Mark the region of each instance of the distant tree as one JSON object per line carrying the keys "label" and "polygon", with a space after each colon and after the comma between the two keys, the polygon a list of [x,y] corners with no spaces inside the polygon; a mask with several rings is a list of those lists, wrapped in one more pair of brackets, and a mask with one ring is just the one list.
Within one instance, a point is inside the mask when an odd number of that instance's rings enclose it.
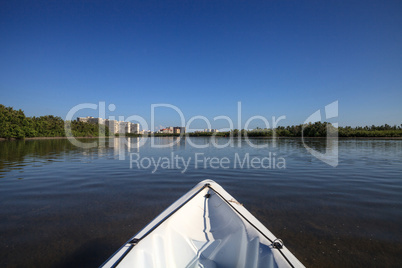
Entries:
{"label": "distant tree", "polygon": [[[0,104],[0,137],[5,138],[13,138],[22,139],[26,137],[61,137],[65,136],[64,124],[64,120],[60,117],[49,115],[37,117],[26,117],[22,110],[15,110],[11,107],[6,107]],[[95,124],[78,122],[73,122],[72,127],[74,136],[108,136],[109,134],[108,126]]]}

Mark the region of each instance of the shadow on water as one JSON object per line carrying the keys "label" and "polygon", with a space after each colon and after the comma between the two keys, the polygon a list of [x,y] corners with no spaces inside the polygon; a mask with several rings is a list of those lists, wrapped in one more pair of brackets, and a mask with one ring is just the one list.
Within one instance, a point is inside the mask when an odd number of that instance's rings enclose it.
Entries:
{"label": "shadow on water", "polygon": [[9,141],[4,141],[0,142],[0,171],[8,171],[18,169],[29,164],[35,165],[36,164],[47,164],[45,163],[60,160],[64,155],[77,151],[77,148],[67,141],[63,139],[55,139],[53,140],[31,140],[27,141],[23,140]]}
{"label": "shadow on water", "polygon": [[[20,170],[27,166],[41,166],[50,164],[54,162],[62,162],[68,160],[78,159],[83,155],[95,154],[96,155],[101,155],[101,147],[89,149],[82,149],[75,146],[66,139],[50,139],[48,140],[25,140],[3,141],[0,142],[0,178],[5,176],[6,173],[15,170]],[[84,142],[91,142],[91,139],[85,139]],[[108,146],[108,140],[106,144],[102,147]]]}

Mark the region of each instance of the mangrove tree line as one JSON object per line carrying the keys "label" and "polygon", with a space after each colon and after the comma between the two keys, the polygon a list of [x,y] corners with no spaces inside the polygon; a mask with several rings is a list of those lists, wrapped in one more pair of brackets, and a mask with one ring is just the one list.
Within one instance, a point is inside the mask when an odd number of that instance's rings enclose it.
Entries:
{"label": "mangrove tree line", "polygon": [[[65,137],[65,128],[64,130],[65,121],[60,117],[49,115],[37,117],[26,117],[22,109],[16,110],[11,107],[6,107],[0,104],[0,138],[5,138],[9,139],[11,138],[22,139],[28,137]],[[88,137],[107,136],[109,135],[109,131],[107,127],[103,125],[99,126],[96,124],[80,122],[73,120],[75,121],[71,121],[71,127],[73,136],[78,137]]]}

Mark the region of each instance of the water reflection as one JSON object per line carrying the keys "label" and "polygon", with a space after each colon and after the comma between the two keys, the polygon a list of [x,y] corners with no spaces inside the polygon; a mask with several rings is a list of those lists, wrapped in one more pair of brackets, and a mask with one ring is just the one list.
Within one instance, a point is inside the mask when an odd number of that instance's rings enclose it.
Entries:
{"label": "water reflection", "polygon": [[[97,148],[83,149],[74,146],[67,140],[41,140],[0,142],[0,178],[0,198],[2,206],[0,213],[0,235],[6,243],[0,243],[0,259],[4,267],[49,266],[98,266],[106,259],[123,243],[190,188],[205,178],[214,179],[223,186],[290,247],[307,266],[324,267],[330,262],[335,267],[363,266],[380,266],[397,267],[402,261],[398,254],[402,249],[400,227],[402,223],[401,210],[402,140],[369,140],[349,139],[339,140],[340,165],[334,169],[308,153],[304,145],[323,153],[326,149],[326,139],[306,139],[305,144],[299,139],[286,138],[272,139],[250,139],[251,144],[266,145],[266,148],[254,148],[243,139],[198,137],[194,138],[160,137],[144,139],[142,144],[140,138],[118,138],[99,140]],[[242,159],[249,153],[250,159],[266,157],[271,153],[286,159],[286,169],[260,169],[222,168],[214,169],[210,163],[207,169],[191,160],[186,172],[176,166],[172,168],[160,168],[153,174],[151,169],[129,168],[129,153],[141,154],[141,158],[183,157],[186,161],[199,153],[204,157],[229,158],[231,164],[236,153]],[[151,141],[165,147],[153,149]],[[24,259],[15,248],[24,248]],[[81,142],[92,142],[95,140],[85,139]],[[206,148],[195,148],[193,144],[199,145]],[[91,260],[84,265],[82,259]],[[378,261],[373,265],[373,255]],[[119,160],[120,155],[125,156],[123,161]]]}
{"label": "water reflection", "polygon": [[[248,151],[252,154],[265,155],[269,152],[275,152],[286,158],[287,157],[293,160],[302,158],[306,161],[312,162],[314,157],[307,152],[306,147],[323,154],[336,150],[338,144],[328,142],[324,139],[305,139],[303,144],[301,139],[284,138],[268,139],[250,138],[249,140],[234,138],[212,137],[157,137],[155,138],[116,138],[97,140],[98,147],[87,149],[82,149],[75,146],[65,139],[14,141],[6,141],[0,142],[0,177],[4,177],[6,173],[12,170],[19,170],[28,165],[36,167],[50,164],[58,161],[83,162],[89,162],[101,158],[125,160],[130,153],[140,153],[153,154],[152,150],[159,150],[158,154],[168,150],[182,151],[187,153],[204,150],[214,156],[222,156],[236,152],[243,152]],[[355,162],[359,156],[367,158],[368,155],[376,156],[383,156],[390,155],[390,157],[401,156],[401,147],[402,141],[398,140],[347,140],[339,140],[339,154],[347,157],[352,151],[354,156],[350,161]],[[80,142],[94,142],[90,139],[84,139]],[[250,148],[255,146],[261,148]]]}
{"label": "water reflection", "polygon": [[[83,143],[90,143],[95,141],[98,147],[83,149],[75,146],[65,139],[28,140],[4,141],[0,142],[0,177],[4,177],[6,173],[12,170],[21,170],[25,166],[29,165],[34,167],[38,167],[60,161],[82,162],[89,163],[98,158],[108,158],[124,160],[128,153],[139,153],[141,148],[148,148],[151,143],[150,138],[145,139],[141,138],[121,138],[93,139],[80,139],[79,141]],[[166,147],[176,149],[184,149],[186,145],[186,139],[179,137],[159,137],[153,139],[153,143],[157,145],[163,145]]]}
{"label": "water reflection", "polygon": [[77,153],[77,148],[64,140],[55,139],[53,140],[41,140],[19,141],[6,141],[0,142],[0,177],[3,177],[4,173],[11,170],[14,170],[27,165],[40,166],[44,164],[49,164],[59,160],[67,155]]}

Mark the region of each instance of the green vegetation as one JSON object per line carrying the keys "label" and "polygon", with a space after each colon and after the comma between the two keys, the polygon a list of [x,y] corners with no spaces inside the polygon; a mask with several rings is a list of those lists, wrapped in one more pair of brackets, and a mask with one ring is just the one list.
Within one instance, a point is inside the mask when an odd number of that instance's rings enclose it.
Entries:
{"label": "green vegetation", "polygon": [[368,126],[364,127],[359,127],[353,128],[349,126],[345,127],[340,127],[339,130],[339,136],[342,137],[402,137],[402,124],[399,126],[391,126],[387,124],[380,126],[375,126],[373,125],[369,127]]}
{"label": "green vegetation", "polygon": [[142,137],[143,135],[135,133],[124,133],[124,135],[119,133],[116,133],[115,136],[118,137],[122,136],[126,137],[130,137],[134,138],[138,137]]}
{"label": "green vegetation", "polygon": [[[74,137],[88,137],[109,136],[109,128],[103,125],[73,121],[66,122],[61,118],[50,115],[38,117],[26,117],[22,110],[15,110],[11,107],[6,107],[0,104],[0,138],[4,138],[11,139],[11,138],[22,139],[28,137],[66,137],[64,127],[65,123],[71,125],[72,133]],[[318,122],[307,124],[303,130],[303,125],[289,126],[285,127],[281,126],[274,130],[270,129],[256,129],[249,131],[235,129],[229,132],[221,132],[215,133],[207,132],[187,133],[186,135],[194,137],[198,136],[239,137],[237,136],[260,137],[273,137],[274,135],[278,137],[301,137],[303,132],[303,137],[326,137],[327,133],[327,129],[336,130],[330,123],[324,122],[325,123]],[[381,126],[359,127],[353,128],[349,126],[338,128],[338,137],[402,137],[402,124],[399,126],[391,126],[386,124]],[[173,134],[155,133],[151,135],[155,137],[164,136],[180,136],[180,134]],[[128,133],[124,136],[131,137],[138,137],[143,135],[138,134]]]}
{"label": "green vegetation", "polygon": [[180,137],[180,134],[174,133],[153,133],[152,136],[155,137]]}
{"label": "green vegetation", "polygon": [[[391,126],[386,124],[382,126],[360,127],[353,128],[349,126],[338,128],[338,136],[341,137],[402,137],[402,125],[398,126]],[[328,128],[331,132],[337,129],[327,122],[321,123],[322,122],[318,122],[307,124],[303,130],[303,125],[289,126],[285,127],[281,126],[275,129],[275,136],[280,137],[302,137],[302,130],[304,137],[326,137]],[[260,129],[259,128],[249,131],[243,129],[241,130],[235,129],[230,132],[220,132],[216,133],[206,132],[189,133],[188,136],[210,136],[214,135],[219,137],[224,136],[231,136],[236,137],[240,136],[245,137],[273,137],[274,133],[273,129]]]}
{"label": "green vegetation", "polygon": [[[0,138],[4,138],[11,139],[11,138],[22,139],[28,137],[65,137],[65,121],[60,117],[56,117],[51,115],[36,117],[26,117],[22,110],[15,110],[11,107],[6,107],[0,104]],[[84,123],[82,122],[72,121],[66,123],[71,125],[73,137],[86,137],[109,136],[109,131],[105,125],[98,126],[98,124]]]}

